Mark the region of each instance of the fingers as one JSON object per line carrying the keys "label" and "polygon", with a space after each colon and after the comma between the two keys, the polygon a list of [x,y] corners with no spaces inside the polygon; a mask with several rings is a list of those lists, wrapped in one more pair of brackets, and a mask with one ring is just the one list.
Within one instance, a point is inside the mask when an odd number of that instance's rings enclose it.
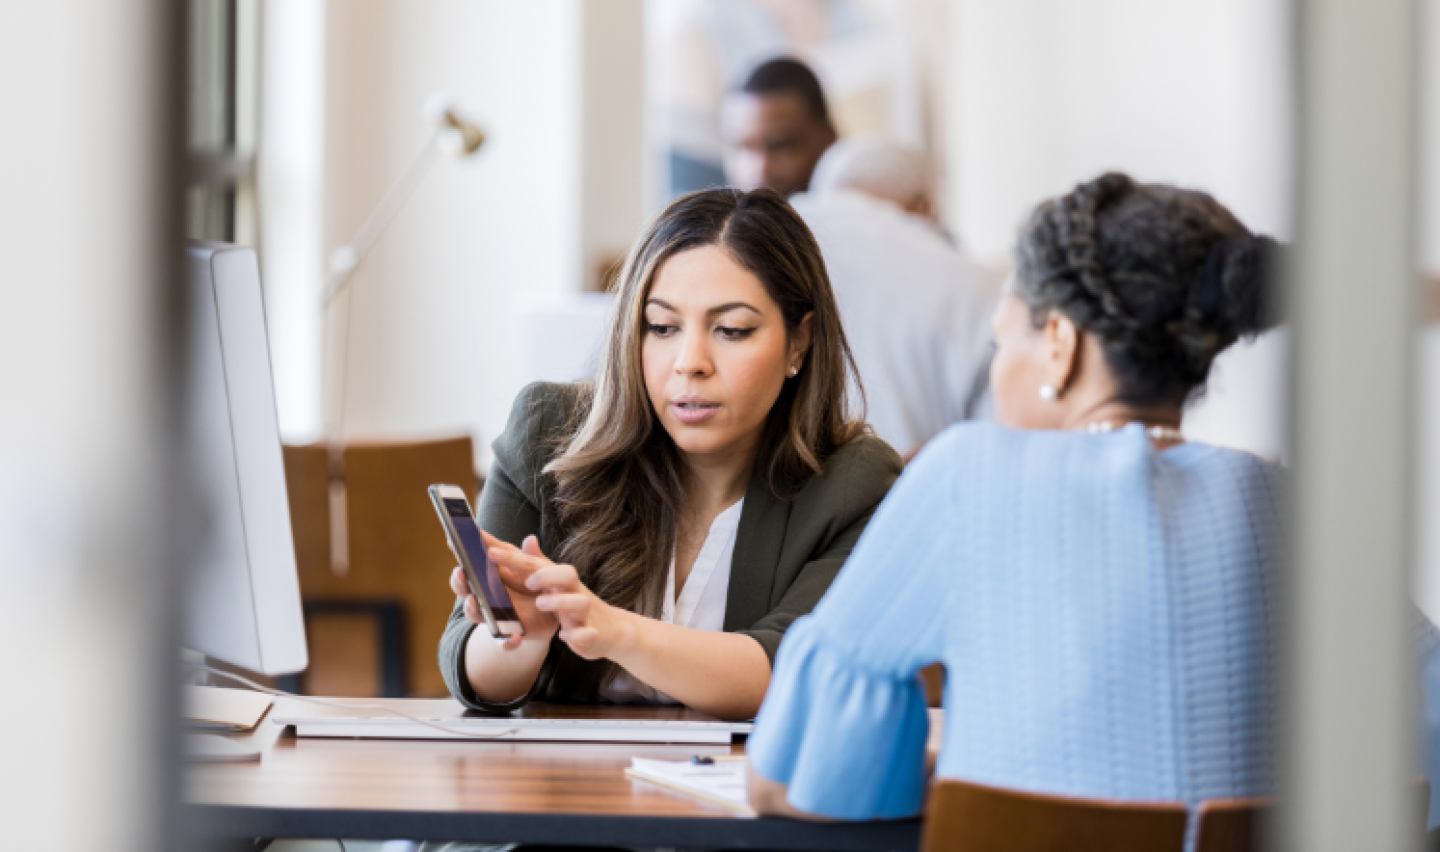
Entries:
{"label": "fingers", "polygon": [[[466,617],[471,621],[481,626],[487,626],[473,595],[466,595],[463,606]],[[501,645],[502,649],[509,651],[519,648],[524,638],[524,633],[514,633],[501,640],[497,639]]]}
{"label": "fingers", "polygon": [[588,626],[570,628],[564,628],[559,631],[560,638],[578,651],[589,649],[588,645],[597,639],[599,633],[596,628]]}
{"label": "fingers", "polygon": [[571,591],[583,588],[576,571],[572,565],[556,565],[552,563],[537,569],[525,580],[525,586],[531,590],[564,591]]}
{"label": "fingers", "polygon": [[462,568],[457,566],[452,572],[449,579],[452,591],[458,596],[462,597],[469,594],[468,583]]}
{"label": "fingers", "polygon": [[583,593],[571,593],[569,594],[547,594],[536,598],[536,608],[542,611],[552,612],[576,620],[582,620],[589,611],[591,595]]}
{"label": "fingers", "polygon": [[553,564],[549,559],[538,553],[538,547],[535,553],[528,553],[505,543],[488,549],[488,555],[497,566],[523,573],[528,573]]}
{"label": "fingers", "polygon": [[533,535],[527,536],[519,547],[481,531],[484,543],[488,550],[499,551],[503,554],[522,554],[527,556],[544,558],[544,554],[539,545],[537,537]]}
{"label": "fingers", "polygon": [[496,568],[502,581],[511,592],[516,595],[533,595],[534,593],[524,584],[531,572],[517,570],[496,564]]}
{"label": "fingers", "polygon": [[486,623],[479,609],[474,596],[467,593],[464,598],[463,609],[466,618],[473,623],[482,625]]}
{"label": "fingers", "polygon": [[521,553],[520,549],[509,543],[481,530],[481,535],[488,554],[492,560]]}

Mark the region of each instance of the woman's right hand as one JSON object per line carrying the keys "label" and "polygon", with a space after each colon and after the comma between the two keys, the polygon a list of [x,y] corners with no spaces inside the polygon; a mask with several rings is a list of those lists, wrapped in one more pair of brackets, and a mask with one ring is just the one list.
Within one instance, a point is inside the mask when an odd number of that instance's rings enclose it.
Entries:
{"label": "woman's right hand", "polygon": [[[548,640],[558,631],[558,622],[553,614],[541,611],[535,607],[535,600],[540,593],[528,589],[524,583],[528,577],[512,570],[501,569],[500,573],[524,630],[524,636],[514,635],[507,637],[501,646],[506,650],[516,650],[525,638]],[[462,608],[466,619],[478,625],[485,625],[484,618],[471,591],[463,567],[456,566],[450,577],[451,590],[463,600]],[[486,547],[513,550],[532,556],[542,555],[535,536],[527,537],[519,549],[482,531]]]}

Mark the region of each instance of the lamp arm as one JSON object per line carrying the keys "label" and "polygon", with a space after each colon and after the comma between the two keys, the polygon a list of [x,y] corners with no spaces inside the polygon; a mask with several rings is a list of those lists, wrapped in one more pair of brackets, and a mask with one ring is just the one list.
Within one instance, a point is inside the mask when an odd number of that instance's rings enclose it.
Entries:
{"label": "lamp arm", "polygon": [[336,249],[333,253],[324,284],[322,305],[325,310],[344,290],[354,272],[365,256],[424,178],[436,158],[441,131],[437,131],[429,138],[424,146],[386,193],[348,245]]}

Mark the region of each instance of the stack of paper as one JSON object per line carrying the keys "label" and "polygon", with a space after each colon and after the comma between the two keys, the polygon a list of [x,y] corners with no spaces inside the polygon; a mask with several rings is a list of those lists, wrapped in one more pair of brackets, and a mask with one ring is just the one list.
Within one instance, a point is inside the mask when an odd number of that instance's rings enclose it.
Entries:
{"label": "stack of paper", "polygon": [[185,715],[187,724],[192,728],[220,732],[238,732],[252,730],[274,701],[271,697],[262,693],[245,690],[191,685],[185,687]]}
{"label": "stack of paper", "polygon": [[642,780],[683,793],[705,802],[727,808],[743,815],[754,816],[755,812],[749,807],[746,786],[747,762],[742,758],[717,758],[713,764],[700,765],[687,761],[682,762],[657,760],[635,757],[626,773],[628,777]]}

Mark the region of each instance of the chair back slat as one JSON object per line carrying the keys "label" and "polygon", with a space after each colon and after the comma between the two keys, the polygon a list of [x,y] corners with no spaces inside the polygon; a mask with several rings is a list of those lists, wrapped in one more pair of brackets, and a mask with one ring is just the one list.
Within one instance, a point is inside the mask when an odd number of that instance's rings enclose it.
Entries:
{"label": "chair back slat", "polygon": [[1188,815],[1183,804],[1121,802],[1060,797],[1013,791],[945,779],[933,786],[926,811],[921,852],[1182,852]]}

